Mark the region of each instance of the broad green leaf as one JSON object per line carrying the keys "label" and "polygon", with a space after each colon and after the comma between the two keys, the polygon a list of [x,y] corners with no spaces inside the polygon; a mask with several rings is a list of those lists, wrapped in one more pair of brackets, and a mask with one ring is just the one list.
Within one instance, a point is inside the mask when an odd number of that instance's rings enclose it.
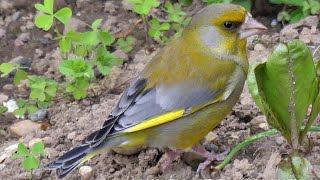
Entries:
{"label": "broad green leaf", "polygon": [[239,5],[243,7],[249,12],[251,11],[251,9],[252,5],[250,0],[235,0],[231,2],[238,5]]}
{"label": "broad green leaf", "polygon": [[169,30],[170,28],[170,24],[168,23],[163,23],[162,25],[161,23],[160,30]]}
{"label": "broad green leaf", "polygon": [[317,77],[319,86],[319,92],[320,90],[320,58],[317,63],[316,67],[317,71],[316,69],[317,73]]}
{"label": "broad green leaf", "polygon": [[277,171],[277,179],[281,180],[282,179],[296,179],[292,169],[290,160],[287,158],[283,160],[279,163]]}
{"label": "broad green leaf", "polygon": [[77,100],[79,100],[86,97],[87,95],[87,91],[82,89],[75,89],[74,94],[74,98]]}
{"label": "broad green leaf", "polygon": [[27,148],[23,143],[19,143],[17,153],[18,154],[21,156],[28,156],[30,154]]}
{"label": "broad green leaf", "polygon": [[87,51],[85,47],[86,46],[78,45],[77,45],[75,49],[75,54],[78,56],[82,56],[83,58],[86,54],[86,50]]}
{"label": "broad green leaf", "polygon": [[320,9],[320,2],[318,1],[309,1],[310,3],[310,7],[311,9],[310,10],[311,14],[316,14]]}
{"label": "broad green leaf", "polygon": [[32,114],[38,111],[39,109],[34,105],[28,105],[27,108],[28,114]]}
{"label": "broad green leaf", "polygon": [[136,4],[142,4],[144,0],[128,0],[128,2]]}
{"label": "broad green leaf", "polygon": [[304,16],[304,15],[301,8],[299,8],[297,9],[290,14],[291,18],[290,19],[290,23],[295,23],[302,19]]}
{"label": "broad green leaf", "polygon": [[64,7],[54,14],[54,18],[55,17],[61,22],[65,25],[67,24],[72,15],[72,10],[70,8],[66,7]]}
{"label": "broad green leaf", "polygon": [[188,6],[192,4],[193,0],[179,0],[179,4],[180,3],[185,6]]}
{"label": "broad green leaf", "polygon": [[105,45],[103,46],[108,46],[112,44],[115,40],[115,37],[107,31],[100,31],[99,33],[101,42]]}
{"label": "broad green leaf", "polygon": [[67,37],[63,37],[59,42],[59,45],[61,52],[66,53],[70,51],[71,49],[71,40],[66,38]]}
{"label": "broad green leaf", "polygon": [[53,13],[53,0],[44,0],[44,4],[35,4],[35,8],[39,11],[41,11],[52,15]]}
{"label": "broad green leaf", "polygon": [[68,77],[81,77],[85,76],[91,78],[95,75],[94,74],[92,67],[91,67],[82,59],[75,59],[71,60],[66,60],[61,63],[59,67],[60,73]]}
{"label": "broad green leaf", "polygon": [[84,33],[83,34],[82,41],[81,41],[84,45],[93,46],[97,46],[95,45],[99,44],[100,41],[99,40],[98,33],[94,31],[89,31]]}
{"label": "broad green leaf", "polygon": [[262,112],[265,114],[268,113],[263,109],[265,108],[263,102],[262,98],[259,93],[256,77],[255,72],[256,67],[260,64],[255,61],[254,62],[250,64],[247,78],[247,82],[249,90],[249,91],[255,102]]}
{"label": "broad green leaf", "polygon": [[302,157],[298,156],[293,156],[291,160],[292,161],[292,165],[293,171],[295,175],[296,179],[312,179],[312,166],[310,162],[306,159]]}
{"label": "broad green leaf", "polygon": [[94,31],[98,30],[98,29],[102,22],[102,19],[98,19],[94,21],[91,26],[93,30],[96,30]]}
{"label": "broad green leaf", "polygon": [[17,108],[19,109],[15,109],[13,113],[16,115],[21,116],[23,116],[26,112],[27,109],[25,108]]}
{"label": "broad green leaf", "polygon": [[297,155],[292,155],[294,156],[285,159],[281,161],[278,167],[277,174],[277,178],[280,179],[301,179],[303,180],[312,179],[312,166],[310,162],[306,159]]}
{"label": "broad green leaf", "polygon": [[76,83],[77,89],[86,89],[89,85],[88,79],[84,78],[79,78]]}
{"label": "broad green leaf", "polygon": [[16,102],[18,106],[19,107],[23,107],[27,104],[27,100],[20,99],[19,98]]}
{"label": "broad green leaf", "polygon": [[74,91],[76,88],[73,83],[69,83],[71,84],[68,84],[66,88],[66,92],[70,93]]}
{"label": "broad green leaf", "polygon": [[33,147],[31,152],[35,155],[45,154],[44,153],[44,143],[42,142],[38,142],[36,143],[35,143]]}
{"label": "broad green leaf", "polygon": [[4,113],[8,111],[8,108],[4,106],[0,106],[0,114]]}
{"label": "broad green leaf", "polygon": [[23,80],[27,79],[28,75],[27,72],[23,71],[25,70],[17,69],[17,71],[14,77],[14,84],[17,85],[19,84],[21,80]]}
{"label": "broad green leaf", "polygon": [[110,67],[101,65],[102,64],[98,64],[97,69],[98,67],[99,72],[104,75],[107,75],[111,73],[111,71]]}
{"label": "broad green leaf", "polygon": [[2,63],[0,66],[0,72],[2,73],[1,76],[1,77],[5,77],[6,76],[14,70],[15,68],[12,64],[8,63]]}
{"label": "broad green leaf", "polygon": [[48,31],[51,27],[53,23],[53,16],[51,15],[42,15],[38,16],[35,20],[35,25],[39,28],[44,29],[42,30]]}
{"label": "broad green leaf", "polygon": [[56,93],[58,86],[57,84],[53,85],[48,85],[45,89],[45,94],[46,92],[49,96],[53,97],[57,94]]}
{"label": "broad green leaf", "polygon": [[[312,59],[311,53],[307,46],[302,41],[294,40],[286,44],[282,44],[278,45],[266,62],[257,66],[255,70],[255,75],[259,94],[261,97],[263,109],[265,111],[267,118],[269,124],[280,131],[288,141],[292,143],[297,141],[300,128],[302,124],[309,106],[315,98],[317,85],[315,68]],[[261,106],[261,102],[257,102],[257,104]]]}
{"label": "broad green leaf", "polygon": [[40,164],[39,160],[32,156],[30,156],[28,157],[24,160],[22,164],[24,169],[28,171],[29,171],[39,168]]}
{"label": "broad green leaf", "polygon": [[80,42],[82,38],[83,34],[82,36],[82,33],[74,31],[74,30],[70,31],[66,34],[66,36],[65,37],[70,40],[76,42]]}

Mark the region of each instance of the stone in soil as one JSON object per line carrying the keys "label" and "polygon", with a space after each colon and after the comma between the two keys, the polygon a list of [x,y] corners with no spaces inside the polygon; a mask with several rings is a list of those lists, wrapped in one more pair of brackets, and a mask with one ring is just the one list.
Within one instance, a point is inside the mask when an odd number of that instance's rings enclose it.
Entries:
{"label": "stone in soil", "polygon": [[7,101],[9,97],[5,94],[1,93],[0,94],[0,106],[3,105],[3,102]]}
{"label": "stone in soil", "polygon": [[28,117],[30,120],[40,122],[44,121],[48,115],[49,111],[48,109],[41,109],[36,112],[32,114],[29,114]]}
{"label": "stone in soil", "polygon": [[24,137],[29,134],[33,132],[39,131],[41,127],[41,124],[33,122],[34,121],[28,120],[21,120],[23,121],[19,121],[13,124],[9,127],[9,131],[14,135],[20,137]]}

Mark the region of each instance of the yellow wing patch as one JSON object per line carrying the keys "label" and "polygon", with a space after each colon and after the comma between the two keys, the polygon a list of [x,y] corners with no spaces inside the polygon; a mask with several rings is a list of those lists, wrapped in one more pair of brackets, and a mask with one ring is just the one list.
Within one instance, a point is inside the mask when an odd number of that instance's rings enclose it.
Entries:
{"label": "yellow wing patch", "polygon": [[145,129],[156,126],[172,121],[179,118],[183,116],[185,110],[181,110],[173,112],[172,112],[161,115],[151,119],[147,120],[146,121],[136,125],[124,131],[125,132],[134,132]]}

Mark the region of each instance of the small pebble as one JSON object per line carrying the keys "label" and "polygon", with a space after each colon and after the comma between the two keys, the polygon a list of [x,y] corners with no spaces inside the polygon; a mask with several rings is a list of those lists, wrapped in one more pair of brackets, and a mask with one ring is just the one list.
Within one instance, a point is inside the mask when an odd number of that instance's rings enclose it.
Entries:
{"label": "small pebble", "polygon": [[8,96],[2,93],[0,93],[0,107],[3,103],[4,102],[8,100]]}
{"label": "small pebble", "polygon": [[80,166],[79,172],[82,178],[85,179],[85,180],[90,178],[93,170],[92,167],[88,166],[82,166],[81,168]]}
{"label": "small pebble", "polygon": [[32,114],[30,114],[29,113],[28,118],[33,121],[41,122],[45,120],[49,112],[49,110],[47,109],[41,109],[36,112]]}
{"label": "small pebble", "polygon": [[67,135],[67,139],[72,140],[75,138],[76,132],[72,132]]}

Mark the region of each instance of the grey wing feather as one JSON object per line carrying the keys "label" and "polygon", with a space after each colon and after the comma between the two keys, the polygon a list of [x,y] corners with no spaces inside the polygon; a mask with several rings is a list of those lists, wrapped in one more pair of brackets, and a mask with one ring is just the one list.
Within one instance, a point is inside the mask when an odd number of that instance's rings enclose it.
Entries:
{"label": "grey wing feather", "polygon": [[181,109],[186,109],[208,103],[212,101],[224,92],[224,90],[214,91],[209,88],[204,87],[192,81],[179,84],[168,87],[169,86],[160,85],[152,89],[144,90],[147,84],[147,79],[138,79],[133,81],[123,94],[101,129],[97,131],[83,141],[90,144],[90,146],[96,146],[109,135],[113,135],[119,133],[128,128],[138,124],[146,120],[163,114],[169,112]]}

